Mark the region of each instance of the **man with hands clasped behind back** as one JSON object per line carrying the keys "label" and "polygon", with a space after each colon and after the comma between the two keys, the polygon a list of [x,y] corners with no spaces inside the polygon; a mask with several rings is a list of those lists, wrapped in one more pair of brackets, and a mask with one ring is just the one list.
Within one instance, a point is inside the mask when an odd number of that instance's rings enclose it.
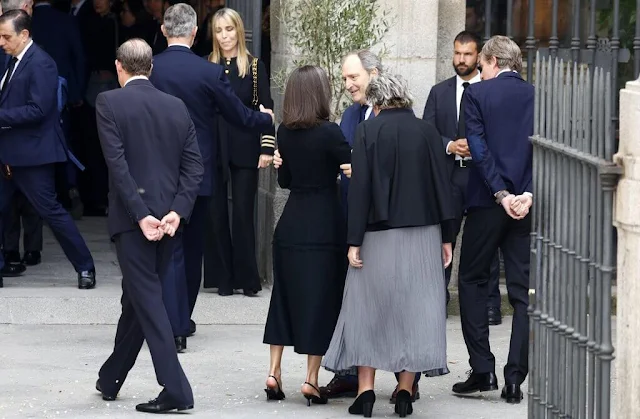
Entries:
{"label": "man with hands clasped behind back", "polygon": [[183,101],[158,90],[147,80],[152,68],[152,48],[142,39],[131,39],[119,47],[115,64],[121,89],[104,92],[97,96],[96,109],[99,136],[110,178],[108,224],[109,232],[114,240],[118,259],[122,273],[122,313],[118,323],[114,350],[100,370],[96,388],[105,400],[115,400],[145,340],[149,348],[158,382],[163,388],[158,398],[136,406],[136,410],[152,413],[191,409],[194,403],[192,390],[178,359],[171,324],[163,300],[164,276],[179,241],[178,237],[173,238],[180,226],[182,220],[189,221],[204,174],[204,168],[196,136],[195,126]]}
{"label": "man with hands clasped behind back", "polygon": [[472,371],[467,380],[453,385],[453,392],[459,394],[498,390],[498,382],[495,372],[495,358],[489,347],[489,326],[486,314],[486,304],[488,293],[488,280],[485,274],[496,251],[500,249],[503,254],[509,300],[514,310],[509,353],[504,372],[505,384],[501,397],[509,403],[520,403],[523,397],[520,386],[528,374],[528,349],[529,329],[527,308],[528,304],[531,218],[528,214],[532,204],[532,146],[528,137],[533,134],[534,87],[521,78],[522,59],[520,47],[507,37],[495,36],[484,45],[480,57],[483,82],[467,87],[463,100],[467,140],[474,163],[469,178],[466,203],[467,215],[461,253],[459,280],[459,292],[462,330],[469,354]]}

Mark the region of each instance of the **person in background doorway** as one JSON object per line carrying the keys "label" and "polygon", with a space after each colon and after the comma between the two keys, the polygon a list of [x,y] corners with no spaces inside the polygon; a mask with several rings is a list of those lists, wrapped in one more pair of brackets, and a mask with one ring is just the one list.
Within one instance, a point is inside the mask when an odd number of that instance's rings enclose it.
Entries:
{"label": "person in background doorway", "polygon": [[[258,169],[268,167],[272,163],[275,146],[275,129],[271,127],[261,133],[247,127],[236,127],[220,120],[221,143],[229,155],[221,157],[228,160],[228,170],[223,163],[225,174],[229,169],[231,190],[231,226],[229,220],[227,194],[212,203],[210,221],[213,230],[209,236],[205,262],[205,288],[218,288],[219,295],[230,296],[235,290],[242,289],[245,295],[252,296],[262,289],[256,260],[254,215],[255,201],[258,188]],[[270,94],[269,77],[262,61],[249,53],[246,48],[244,27],[241,17],[235,10],[224,8],[214,14],[212,22],[213,51],[208,60],[221,65],[235,93],[245,106],[255,109],[261,104],[268,108],[273,108],[273,101]],[[228,185],[224,183],[219,186],[226,191]]]}

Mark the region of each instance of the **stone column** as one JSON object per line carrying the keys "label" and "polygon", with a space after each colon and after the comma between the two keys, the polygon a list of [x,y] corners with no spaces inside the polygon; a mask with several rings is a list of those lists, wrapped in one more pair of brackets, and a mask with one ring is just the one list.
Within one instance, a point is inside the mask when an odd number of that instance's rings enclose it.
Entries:
{"label": "stone column", "polygon": [[633,419],[640,418],[640,403],[637,396],[640,391],[640,359],[637,354],[640,343],[640,259],[640,218],[637,213],[640,206],[640,142],[637,137],[640,132],[640,80],[628,82],[620,94],[620,137],[619,150],[615,157],[616,162],[624,167],[624,174],[619,183],[615,198],[614,223],[618,230],[617,279],[617,341],[616,354],[617,388],[615,405],[617,419]]}

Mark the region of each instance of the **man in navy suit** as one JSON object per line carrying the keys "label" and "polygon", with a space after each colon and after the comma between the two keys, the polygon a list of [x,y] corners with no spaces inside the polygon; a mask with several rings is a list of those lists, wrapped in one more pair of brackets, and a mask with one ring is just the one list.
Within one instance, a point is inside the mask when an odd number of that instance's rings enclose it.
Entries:
{"label": "man in navy suit", "polygon": [[462,330],[469,354],[472,371],[468,379],[453,386],[453,392],[462,394],[499,389],[495,370],[495,358],[489,347],[489,328],[486,310],[488,291],[488,279],[486,273],[496,252],[500,248],[504,258],[509,300],[514,309],[509,355],[504,371],[505,385],[501,395],[508,403],[520,403],[523,397],[520,386],[528,374],[528,349],[529,327],[527,310],[528,304],[531,219],[528,213],[532,203],[532,146],[528,137],[533,134],[534,100],[534,87],[520,77],[522,58],[519,46],[507,37],[495,36],[484,45],[481,54],[482,76],[484,81],[468,87],[463,98],[467,140],[473,161],[467,189],[467,216],[461,252],[459,287]]}
{"label": "man in navy suit", "polygon": [[194,402],[192,390],[178,359],[173,342],[170,322],[163,303],[163,280],[161,273],[170,262],[173,246],[180,240],[174,237],[184,220],[189,220],[204,171],[196,137],[196,131],[185,104],[179,99],[159,91],[147,80],[152,67],[152,51],[150,46],[141,39],[133,39],[124,43],[117,51],[116,68],[121,88],[101,93],[96,98],[96,109],[99,138],[109,173],[110,182],[108,224],[110,234],[114,240],[122,274],[122,312],[117,329],[114,350],[100,370],[96,388],[105,400],[115,400],[145,341],[150,351],[158,383],[164,388],[156,399],[136,405],[136,410],[151,413],[163,413],[174,410],[185,410],[193,408]]}
{"label": "man in navy suit", "polygon": [[[57,103],[58,73],[54,60],[31,41],[31,18],[24,10],[11,10],[0,16],[0,45],[11,58],[0,83],[0,160],[4,174],[0,188],[0,211],[5,212],[15,189],[20,190],[38,213],[50,226],[67,257],[78,273],[78,287],[83,290],[95,287],[95,270],[92,257],[83,239],[69,214],[57,202],[55,192],[54,163],[67,161],[67,152],[60,124]],[[0,255],[0,268],[4,266],[4,260]],[[0,234],[2,229],[2,223],[0,219]]]}
{"label": "man in navy suit", "polygon": [[[150,81],[160,90],[182,99],[185,103],[194,122],[205,169],[205,175],[199,191],[190,222],[185,226],[182,243],[174,255],[175,264],[169,275],[174,274],[177,292],[165,293],[165,303],[172,319],[177,350],[186,348],[186,338],[195,326],[188,321],[194,308],[201,282],[204,239],[203,235],[210,199],[226,199],[226,188],[221,174],[218,170],[219,158],[219,145],[217,135],[217,118],[219,114],[229,122],[240,127],[265,128],[273,125],[273,113],[269,110],[258,112],[247,108],[234,93],[221,65],[208,62],[191,51],[197,31],[197,14],[189,4],[180,3],[166,9],[162,30],[169,45],[165,51],[154,57],[154,66]],[[183,291],[184,274],[186,278],[186,295]],[[182,304],[188,303],[186,316]]]}
{"label": "man in navy suit", "polygon": [[[432,87],[424,109],[423,119],[434,125],[442,137],[443,147],[447,155],[449,174],[452,185],[452,193],[457,210],[455,237],[457,237],[461,227],[464,215],[466,189],[469,177],[469,171],[473,161],[470,154],[465,133],[464,112],[460,112],[463,93],[467,86],[481,81],[478,64],[481,41],[476,34],[466,31],[461,31],[454,40],[453,67],[456,75]],[[490,324],[497,325],[501,323],[501,303],[499,285],[499,257],[497,252],[488,273],[490,296],[487,309]],[[448,303],[450,299],[448,288],[451,276],[452,264],[445,269],[445,276],[447,287],[446,297]],[[457,244],[454,240],[453,249]]]}

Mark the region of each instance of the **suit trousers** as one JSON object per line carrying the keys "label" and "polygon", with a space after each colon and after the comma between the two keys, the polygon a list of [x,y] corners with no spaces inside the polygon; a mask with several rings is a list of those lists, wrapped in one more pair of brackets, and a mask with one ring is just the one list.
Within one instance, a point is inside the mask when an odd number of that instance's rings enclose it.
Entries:
{"label": "suit trousers", "polygon": [[176,235],[169,258],[169,263],[162,264],[159,273],[162,284],[163,301],[169,318],[174,336],[179,337],[185,337],[189,335],[190,323],[189,325],[190,313],[186,277],[184,253],[184,248],[182,245],[183,235],[183,231],[179,231]]}
{"label": "suit trousers", "polygon": [[43,221],[24,195],[20,191],[16,190],[10,202],[8,211],[5,214],[5,223],[3,243],[3,248],[5,252],[20,252],[20,242],[22,230],[24,229],[24,240],[23,244],[24,252],[41,252],[43,248]]}
{"label": "suit trousers", "polygon": [[529,322],[527,310],[528,304],[531,218],[530,214],[522,220],[515,220],[508,216],[502,207],[497,205],[492,208],[478,208],[468,211],[462,243],[459,282],[460,307],[463,336],[470,356],[470,365],[475,373],[495,372],[495,358],[490,349],[489,340],[489,326],[486,311],[488,295],[488,281],[486,273],[497,250],[500,249],[504,258],[508,297],[514,311],[508,360],[504,370],[505,384],[522,384],[528,372],[528,352]]}
{"label": "suit trousers", "polygon": [[[470,167],[460,167],[456,160],[451,176],[452,188],[452,195],[456,209],[455,230],[454,240],[452,244],[452,250],[455,250],[457,243],[456,239],[461,229],[464,216],[466,190],[469,176]],[[489,281],[489,297],[487,307],[493,307],[500,308],[501,302],[499,285],[500,275],[500,267],[499,252],[496,252],[488,271],[485,274]],[[445,269],[446,291],[446,300],[448,305],[450,299],[450,294],[448,288],[450,283],[453,263]],[[471,162],[466,164],[472,164]]]}
{"label": "suit trousers", "polygon": [[[258,183],[258,170],[231,166],[230,171],[231,179],[231,224],[229,220],[228,202],[225,196],[218,196],[211,210],[210,222],[215,230],[213,237],[217,242],[207,254],[212,256],[205,259],[205,287],[210,288],[218,287],[221,292],[231,293],[237,289],[256,292],[261,290],[261,283],[258,271],[256,257],[254,210]],[[222,190],[227,191],[227,185],[219,185]]]}
{"label": "suit trousers", "polygon": [[[11,180],[1,176],[0,185],[0,210],[3,215],[0,219],[0,237],[4,237],[3,228],[4,215],[9,209],[10,202],[16,189],[22,192],[38,214],[47,222],[65,254],[77,272],[94,270],[94,263],[90,252],[76,225],[69,214],[56,199],[55,187],[54,164],[47,165],[24,167],[11,167],[12,173]],[[0,251],[0,268],[4,267],[4,259]]]}
{"label": "suit trousers", "polygon": [[208,207],[209,197],[203,196],[198,196],[195,203],[189,222],[184,224],[181,237],[177,237],[171,253],[168,257],[170,262],[163,266],[160,272],[163,284],[163,299],[171,324],[174,336],[188,336],[190,326],[189,321],[193,312],[202,280],[202,270],[204,231],[204,225]]}
{"label": "suit trousers", "polygon": [[158,384],[163,387],[174,402],[181,405],[193,405],[192,390],[178,359],[170,323],[163,301],[163,287],[159,273],[166,269],[165,265],[170,264],[175,244],[180,242],[179,238],[164,237],[160,242],[149,242],[139,230],[117,234],[114,238],[118,260],[122,271],[122,311],[117,328],[114,350],[99,371],[99,380],[102,391],[107,394],[114,395],[118,393],[135,362],[145,340],[149,349],[156,374]]}

